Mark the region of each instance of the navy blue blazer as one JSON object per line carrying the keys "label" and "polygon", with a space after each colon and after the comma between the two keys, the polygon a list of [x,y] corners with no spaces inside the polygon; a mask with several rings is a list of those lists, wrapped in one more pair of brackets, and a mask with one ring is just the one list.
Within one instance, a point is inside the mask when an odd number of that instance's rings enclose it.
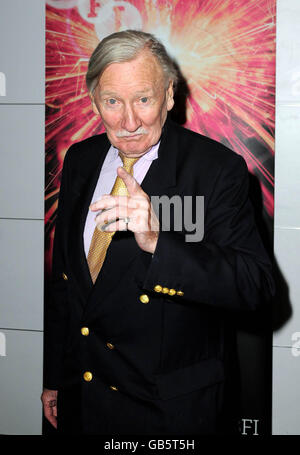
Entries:
{"label": "navy blue blazer", "polygon": [[[234,353],[236,349],[229,322],[232,312],[255,312],[260,306],[268,304],[273,293],[272,267],[256,228],[251,205],[248,198],[248,170],[243,158],[215,141],[167,121],[163,129],[157,160],[153,161],[141,187],[150,196],[174,195],[185,196],[204,196],[204,238],[197,242],[186,242],[184,224],[180,232],[175,231],[171,219],[171,231],[160,231],[154,256],[139,249],[131,232],[117,232],[114,236],[101,271],[94,286],[90,277],[83,246],[83,230],[89,206],[100,171],[110,144],[105,134],[94,136],[71,146],[64,161],[54,245],[51,296],[45,307],[45,387],[58,390],[60,398],[69,387],[76,387],[80,395],[82,428],[85,434],[192,434],[217,433],[219,419],[223,417],[227,386],[236,370]],[[89,329],[89,335],[82,335],[82,326]],[[92,380],[85,381],[87,371],[92,373]],[[74,419],[71,410],[67,418]],[[68,406],[64,406],[64,412],[68,413]]]}

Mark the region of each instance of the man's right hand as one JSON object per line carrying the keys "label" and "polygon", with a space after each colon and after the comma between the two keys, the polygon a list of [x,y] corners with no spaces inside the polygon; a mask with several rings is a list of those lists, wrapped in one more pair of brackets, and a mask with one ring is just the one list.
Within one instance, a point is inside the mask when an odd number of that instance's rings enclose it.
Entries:
{"label": "man's right hand", "polygon": [[55,390],[51,390],[44,388],[41,398],[43,404],[44,414],[48,421],[57,429],[57,393],[59,393]]}

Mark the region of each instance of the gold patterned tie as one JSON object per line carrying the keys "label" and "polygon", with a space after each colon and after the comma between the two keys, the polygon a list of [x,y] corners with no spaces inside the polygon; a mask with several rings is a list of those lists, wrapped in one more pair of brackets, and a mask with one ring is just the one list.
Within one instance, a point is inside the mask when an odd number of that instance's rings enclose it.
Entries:
{"label": "gold patterned tie", "polygon": [[[112,240],[112,238],[115,232],[107,232],[99,230],[96,225],[92,238],[87,258],[88,265],[93,283],[95,282],[103,264],[105,259],[107,250]],[[127,188],[123,180],[118,176],[117,177],[113,187],[110,194],[114,196],[127,196],[128,192]],[[138,159],[139,158],[130,158],[124,157],[119,153],[122,160],[124,169],[130,174],[133,175],[133,166]]]}

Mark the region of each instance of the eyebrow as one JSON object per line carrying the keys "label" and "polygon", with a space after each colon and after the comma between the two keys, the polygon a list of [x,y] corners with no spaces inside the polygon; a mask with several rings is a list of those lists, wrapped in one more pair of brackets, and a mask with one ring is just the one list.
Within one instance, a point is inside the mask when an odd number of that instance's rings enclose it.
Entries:
{"label": "eyebrow", "polygon": [[[147,89],[135,92],[134,96],[135,95],[137,96],[148,95],[146,94],[150,95],[153,94],[153,90],[150,88],[148,89]],[[102,96],[109,96],[116,97],[120,96],[115,92],[109,91],[101,91],[100,89],[99,95]]]}

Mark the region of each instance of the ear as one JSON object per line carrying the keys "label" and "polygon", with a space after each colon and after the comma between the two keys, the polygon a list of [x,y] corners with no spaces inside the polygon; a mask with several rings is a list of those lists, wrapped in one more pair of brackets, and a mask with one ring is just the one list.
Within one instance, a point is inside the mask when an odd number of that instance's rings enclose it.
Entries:
{"label": "ear", "polygon": [[89,92],[89,96],[91,101],[92,107],[93,112],[98,115],[100,115],[100,113],[97,106],[95,101],[95,97],[92,92]]}
{"label": "ear", "polygon": [[167,110],[169,111],[173,108],[174,104],[174,94],[173,85],[173,81],[170,81],[169,84],[166,94],[167,106]]}

